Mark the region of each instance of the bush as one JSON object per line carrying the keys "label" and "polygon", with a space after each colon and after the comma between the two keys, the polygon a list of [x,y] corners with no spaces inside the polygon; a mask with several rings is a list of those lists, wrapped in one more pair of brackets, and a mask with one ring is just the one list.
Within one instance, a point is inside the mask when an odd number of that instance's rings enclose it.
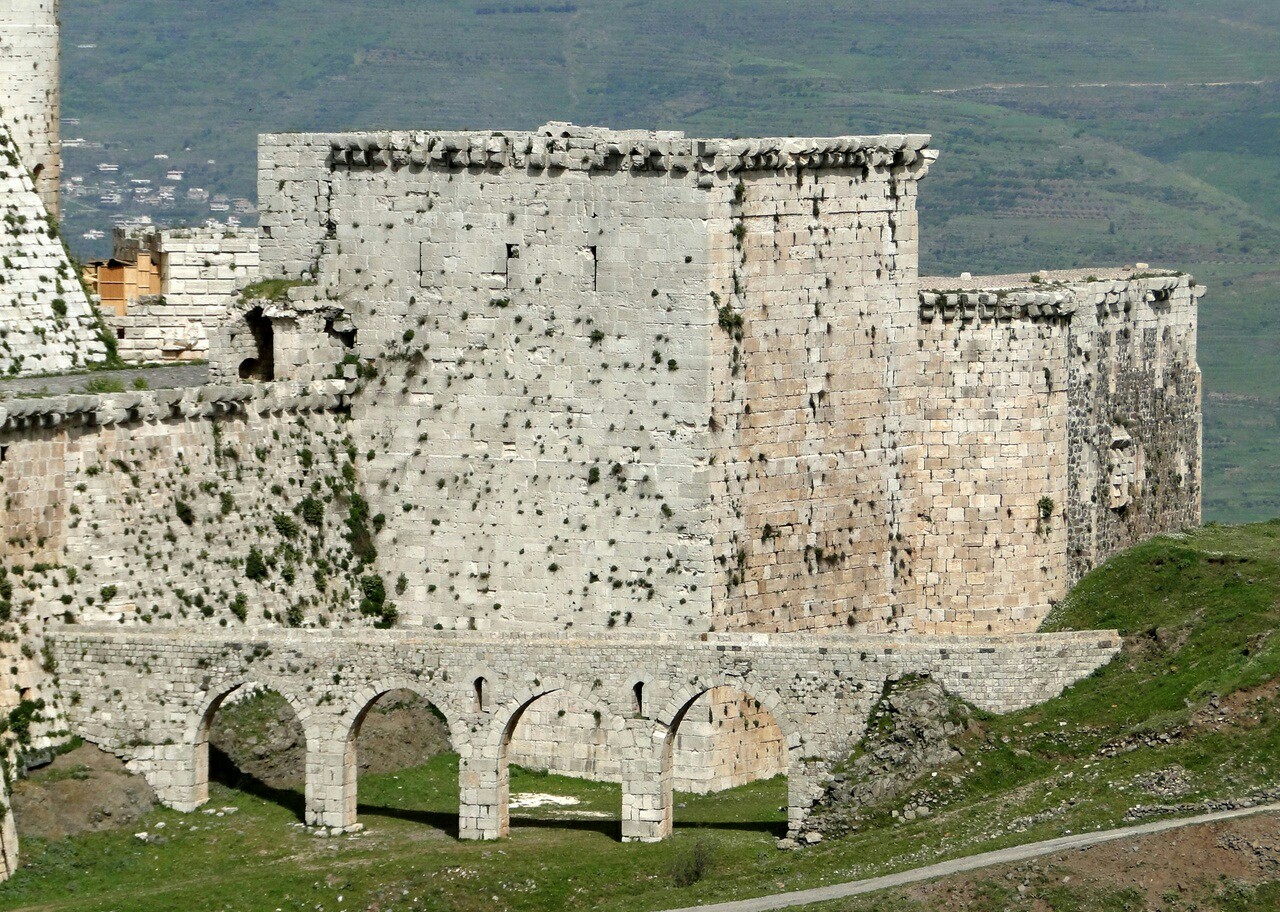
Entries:
{"label": "bush", "polygon": [[108,378],[93,378],[87,382],[85,388],[87,393],[93,394],[114,393],[121,393],[125,391],[124,383],[121,380]]}
{"label": "bush", "polygon": [[188,526],[192,526],[195,520],[195,516],[193,508],[187,503],[181,500],[175,500],[175,514],[179,520]]}
{"label": "bush", "polygon": [[687,887],[697,883],[707,874],[712,862],[712,849],[708,843],[699,840],[690,848],[676,856],[671,863],[670,874],[673,885],[677,887]]}
{"label": "bush", "polygon": [[245,622],[247,618],[247,598],[243,593],[239,593],[230,604],[229,609],[235,617],[242,622]]}
{"label": "bush", "polygon": [[268,574],[267,568],[261,552],[256,548],[251,548],[245,563],[245,576],[250,580],[257,582],[265,580]]}
{"label": "bush", "polygon": [[273,515],[273,523],[278,533],[285,538],[294,538],[298,536],[300,530],[298,525],[292,518],[285,514],[281,513],[277,513]]}
{"label": "bush", "polygon": [[301,503],[301,510],[304,521],[313,526],[320,526],[323,522],[325,511],[325,506],[323,502],[316,498],[312,497],[305,497]]}
{"label": "bush", "polygon": [[109,602],[116,596],[118,589],[116,585],[109,585],[102,588],[100,592],[102,602],[105,603]]}

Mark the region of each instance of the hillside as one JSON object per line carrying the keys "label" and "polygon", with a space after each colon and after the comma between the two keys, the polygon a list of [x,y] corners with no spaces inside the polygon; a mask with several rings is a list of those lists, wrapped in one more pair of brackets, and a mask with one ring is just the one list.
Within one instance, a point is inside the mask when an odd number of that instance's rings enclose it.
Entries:
{"label": "hillside", "polygon": [[[21,873],[0,888],[0,908],[55,910],[255,910],[564,909],[644,910],[680,906],[850,880],[994,848],[1143,819],[1187,813],[1277,791],[1273,772],[1280,761],[1280,637],[1280,522],[1162,537],[1119,556],[1084,580],[1050,622],[1059,629],[1119,627],[1126,641],[1118,660],[1049,703],[1004,718],[966,712],[973,721],[952,739],[961,756],[922,772],[890,801],[866,806],[855,832],[792,853],[775,850],[786,784],[779,778],[712,796],[677,796],[676,836],[655,846],[617,843],[618,786],[514,771],[513,796],[560,796],[561,802],[517,809],[510,841],[466,844],[448,837],[456,801],[456,756],[443,753],[420,766],[361,777],[360,809],[365,835],[319,841],[296,826],[302,796],[294,789],[214,787],[209,813],[186,815],[158,809],[125,828],[53,842],[27,837]],[[1045,879],[1057,861],[952,883],[953,889],[917,890],[901,901],[915,911],[947,908],[955,889],[1010,899],[1022,883],[1059,898],[1053,908],[1118,909],[1135,900],[1134,868],[1110,857],[1074,885]],[[1262,821],[1211,836],[1223,872],[1193,870],[1183,878],[1213,899],[1218,873],[1238,875],[1241,899],[1221,906],[1244,909],[1255,894],[1275,904],[1269,867],[1277,826]],[[900,908],[887,898],[872,898],[849,909]]]}
{"label": "hillside", "polygon": [[[398,0],[236,0],[200,5],[143,0],[70,0],[63,4],[66,138],[67,179],[80,177],[65,196],[67,234],[81,256],[103,253],[106,241],[81,238],[121,217],[144,214],[175,223],[227,217],[255,199],[255,135],[267,131],[393,127],[530,128],[553,119],[627,127],[677,128],[713,135],[929,130],[944,153],[922,193],[923,274],[1164,263],[1193,273],[1214,292],[1202,308],[1202,361],[1207,381],[1205,517],[1223,522],[1280,515],[1280,310],[1280,119],[1280,7],[1243,0],[903,0],[849,5],[712,0],[693,7],[670,0],[583,0],[537,4],[450,0],[427,4]],[[184,172],[173,203],[147,205],[172,168]],[[98,164],[118,164],[119,173],[99,173]]]}

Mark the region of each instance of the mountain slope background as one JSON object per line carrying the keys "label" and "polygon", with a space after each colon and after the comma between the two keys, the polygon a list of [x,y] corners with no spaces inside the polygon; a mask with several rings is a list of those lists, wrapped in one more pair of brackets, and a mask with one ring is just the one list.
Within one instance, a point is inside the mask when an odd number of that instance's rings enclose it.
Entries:
{"label": "mountain slope background", "polygon": [[[1247,0],[878,0],[836,3],[807,0],[709,0],[695,5],[667,0],[227,0],[182,4],[157,0],[64,0],[64,136],[88,141],[66,151],[68,174],[92,182],[98,162],[118,163],[120,179],[163,180],[166,168],[185,169],[185,184],[234,198],[255,198],[256,134],[267,131],[402,128],[529,129],[553,119],[714,135],[930,132],[942,153],[921,194],[923,274],[1114,266],[1143,261],[1193,272],[1212,292],[1202,303],[1200,359],[1206,378],[1205,519],[1237,522],[1280,515],[1280,7]],[[81,257],[104,252],[80,234],[130,212],[88,194],[67,197],[64,221]],[[210,212],[180,196],[168,220],[199,223]]]}

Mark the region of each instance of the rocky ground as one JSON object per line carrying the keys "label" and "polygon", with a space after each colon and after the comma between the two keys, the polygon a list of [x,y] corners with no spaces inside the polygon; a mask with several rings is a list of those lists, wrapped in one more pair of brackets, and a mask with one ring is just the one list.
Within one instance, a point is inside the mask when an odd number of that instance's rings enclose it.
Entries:
{"label": "rocky ground", "polygon": [[127,772],[121,760],[85,743],[15,783],[12,796],[14,815],[20,838],[31,836],[52,839],[126,826],[150,811],[154,805],[154,793],[144,780]]}
{"label": "rocky ground", "polygon": [[[816,810],[814,830],[826,836],[840,836],[856,830],[919,781],[927,770],[945,765],[963,757],[963,749],[954,743],[975,724],[969,708],[927,677],[910,676],[889,684],[872,711],[868,731],[857,751],[837,771],[833,782]],[[922,791],[915,802],[889,813],[907,820],[930,816],[933,810],[927,791]]]}

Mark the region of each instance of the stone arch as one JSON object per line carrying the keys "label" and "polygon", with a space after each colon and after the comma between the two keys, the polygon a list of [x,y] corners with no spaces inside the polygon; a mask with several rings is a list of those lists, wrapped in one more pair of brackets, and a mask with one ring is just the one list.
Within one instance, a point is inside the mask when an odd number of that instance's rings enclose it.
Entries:
{"label": "stone arch", "polygon": [[626,725],[616,707],[594,693],[594,689],[561,681],[543,683],[533,688],[526,688],[492,709],[493,721],[489,729],[486,746],[495,766],[493,802],[495,831],[498,836],[508,835],[510,830],[509,800],[510,796],[509,765],[508,758],[512,737],[526,711],[538,701],[553,694],[562,693],[593,711],[610,730],[616,730]]}
{"label": "stone arch", "polygon": [[470,734],[463,720],[463,713],[447,699],[444,686],[432,686],[418,678],[405,676],[382,679],[362,687],[346,700],[346,708],[337,719],[333,735],[335,742],[330,765],[335,766],[325,776],[328,792],[316,809],[317,821],[328,827],[347,830],[357,827],[358,783],[357,756],[357,739],[362,723],[378,699],[388,693],[399,690],[409,691],[425,699],[443,715],[453,749],[461,751]]}
{"label": "stone arch", "polygon": [[[179,810],[192,811],[208,801],[209,758],[209,737],[214,717],[227,698],[243,688],[255,685],[280,694],[292,709],[304,734],[307,763],[320,747],[320,739],[312,722],[312,706],[288,687],[268,678],[246,676],[227,680],[211,685],[188,726],[182,741],[184,751],[189,751],[189,759],[184,765],[186,773],[179,772],[181,782],[180,791],[184,793],[176,802],[164,802]],[[306,787],[310,793],[310,776]]]}
{"label": "stone arch", "polygon": [[789,821],[796,821],[802,818],[808,807],[802,754],[805,740],[802,730],[786,707],[784,697],[769,685],[750,683],[737,676],[719,675],[678,689],[659,714],[654,717],[657,728],[654,737],[658,752],[655,764],[658,779],[655,799],[662,816],[656,821],[660,838],[670,835],[673,825],[673,758],[675,742],[680,726],[695,703],[709,692],[722,687],[743,693],[755,701],[773,718],[783,736],[783,765],[788,778]]}

